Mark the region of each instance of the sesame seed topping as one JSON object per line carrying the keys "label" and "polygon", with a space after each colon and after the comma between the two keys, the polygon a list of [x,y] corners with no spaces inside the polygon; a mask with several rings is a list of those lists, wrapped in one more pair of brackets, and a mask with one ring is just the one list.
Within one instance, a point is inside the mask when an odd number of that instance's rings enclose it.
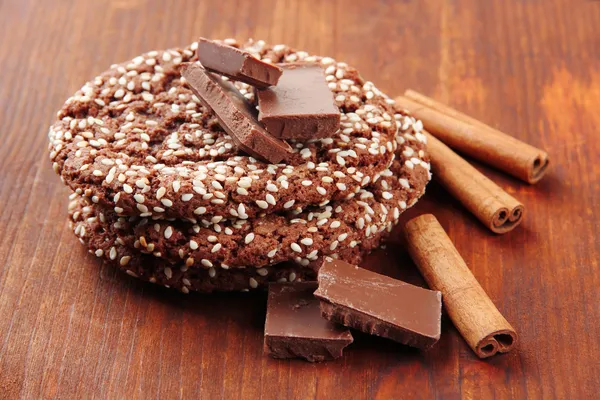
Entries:
{"label": "sesame seed topping", "polygon": [[301,247],[296,243],[292,243],[290,246],[293,251],[296,252],[301,253],[302,251]]}
{"label": "sesame seed topping", "polygon": [[309,246],[313,244],[313,240],[310,238],[305,238],[300,241],[303,245]]}

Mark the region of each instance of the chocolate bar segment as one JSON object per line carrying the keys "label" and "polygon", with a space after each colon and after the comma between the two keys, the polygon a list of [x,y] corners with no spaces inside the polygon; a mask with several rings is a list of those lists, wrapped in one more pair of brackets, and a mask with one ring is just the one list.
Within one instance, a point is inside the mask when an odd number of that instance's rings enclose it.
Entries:
{"label": "chocolate bar segment", "polygon": [[341,357],[343,349],[354,341],[348,329],[324,319],[320,314],[319,300],[312,296],[317,287],[316,282],[297,282],[295,283],[276,283],[269,286],[268,302],[264,338],[264,351],[272,357],[277,358],[303,358],[312,362],[331,360]]}
{"label": "chocolate bar segment", "polygon": [[265,160],[274,164],[287,159],[293,152],[289,144],[273,137],[261,126],[256,117],[256,110],[232,84],[207,71],[198,63],[187,63],[182,66],[182,75],[186,80],[194,93],[203,104],[214,111],[222,127],[232,138],[241,150],[256,158]]}
{"label": "chocolate bar segment", "polygon": [[334,322],[374,335],[382,336],[407,345],[423,349],[433,346],[439,340],[441,328],[441,292],[425,289],[366,270],[339,260],[331,260],[324,263],[318,274],[319,289],[313,294],[321,300],[321,310],[324,317]]}
{"label": "chocolate bar segment", "polygon": [[277,85],[266,89],[257,90],[257,98],[259,109],[258,119],[273,136],[286,139],[308,139],[330,137],[340,128],[340,112],[334,101],[333,94],[329,88],[322,68],[317,64],[280,64],[283,73]]}
{"label": "chocolate bar segment", "polygon": [[199,38],[197,53],[200,62],[204,68],[237,81],[241,81],[256,87],[265,88],[272,85],[276,85],[283,71],[277,66],[259,60],[246,51],[214,41],[203,38]]}

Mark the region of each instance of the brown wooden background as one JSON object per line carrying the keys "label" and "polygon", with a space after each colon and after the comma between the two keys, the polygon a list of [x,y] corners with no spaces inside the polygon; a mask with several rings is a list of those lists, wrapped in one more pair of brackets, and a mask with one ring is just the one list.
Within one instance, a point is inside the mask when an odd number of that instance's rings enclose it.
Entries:
{"label": "brown wooden background", "polygon": [[[271,1],[53,0],[0,0],[0,398],[216,398],[231,399],[340,398],[594,398],[600,385],[600,242],[600,2],[580,0]],[[437,185],[431,185],[425,198],[410,214],[431,210],[438,216],[483,287],[521,336],[517,351],[485,361],[478,360],[446,319],[440,344],[425,354],[391,342],[359,335],[342,360],[315,365],[300,361],[274,361],[262,355],[263,294],[182,295],[138,282],[101,265],[77,243],[66,225],[66,191],[52,171],[46,153],[46,130],[63,101],[86,81],[112,64],[149,50],[186,44],[200,35],[211,37],[261,38],[344,60],[358,67],[364,76],[392,95],[411,87],[448,103],[549,151],[553,164],[549,176],[536,186],[528,186],[488,169],[483,170],[527,206],[525,224],[507,236],[493,236]],[[390,275],[422,284],[405,252],[394,244],[369,259]]]}

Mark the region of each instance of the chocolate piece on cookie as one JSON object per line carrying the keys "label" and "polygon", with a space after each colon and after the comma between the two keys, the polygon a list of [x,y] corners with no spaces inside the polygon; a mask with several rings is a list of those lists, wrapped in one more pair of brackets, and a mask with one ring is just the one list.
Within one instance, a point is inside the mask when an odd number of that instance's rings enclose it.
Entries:
{"label": "chocolate piece on cookie", "polygon": [[182,68],[182,75],[186,80],[197,97],[208,107],[214,111],[222,127],[235,141],[242,150],[255,157],[275,164],[288,158],[292,152],[292,148],[284,141],[274,138],[258,123],[256,110],[238,90],[234,85],[207,71],[198,63],[185,63]]}
{"label": "chocolate piece on cookie", "polygon": [[312,362],[331,360],[341,357],[343,349],[354,341],[349,329],[322,318],[319,306],[319,300],[314,297],[313,293],[317,288],[317,284],[313,282],[301,282],[303,283],[269,284],[269,290],[264,335],[264,352],[274,358],[303,358]]}
{"label": "chocolate piece on cookie", "polygon": [[206,69],[219,74],[224,75],[234,80],[243,82],[259,88],[265,88],[277,84],[283,71],[277,66],[261,61],[248,52],[216,41],[200,38],[198,42],[197,56],[200,62]]}
{"label": "chocolate piece on cookie", "polygon": [[329,88],[322,67],[317,64],[305,64],[280,64],[283,73],[277,86],[257,91],[256,95],[258,100],[259,112],[258,119],[273,136],[285,139],[313,139],[333,136],[340,126],[340,111],[334,101],[333,94]]}
{"label": "chocolate piece on cookie", "polygon": [[375,273],[340,260],[329,259],[325,261],[318,274],[319,289],[313,294],[321,300],[322,315],[329,320],[375,335],[385,337],[410,346],[426,349],[432,346],[439,340],[441,329],[441,293],[419,287]]}

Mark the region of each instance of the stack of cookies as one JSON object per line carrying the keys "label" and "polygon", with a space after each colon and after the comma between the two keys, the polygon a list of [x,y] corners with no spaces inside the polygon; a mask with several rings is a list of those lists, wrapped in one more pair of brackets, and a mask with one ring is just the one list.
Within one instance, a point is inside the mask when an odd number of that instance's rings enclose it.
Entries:
{"label": "stack of cookies", "polygon": [[[421,133],[422,125],[409,115],[393,112],[390,99],[350,66],[327,57],[318,57],[280,45],[270,46],[261,41],[251,41],[242,46],[231,40],[220,43],[241,49],[267,64],[304,63],[321,66],[334,105],[339,109],[339,128],[325,137],[279,138],[288,149],[280,161],[265,159],[232,135],[216,112],[197,96],[181,73],[185,66],[198,61],[196,42],[185,48],[149,52],[126,63],[115,65],[86,84],[65,102],[49,132],[51,162],[63,181],[72,191],[69,214],[74,233],[92,254],[132,276],[182,291],[247,290],[275,282],[314,280],[325,256],[357,264],[365,254],[378,247],[404,210],[414,204],[423,193],[430,178],[425,136]],[[229,79],[249,104],[254,104],[257,96],[254,86]]]}

